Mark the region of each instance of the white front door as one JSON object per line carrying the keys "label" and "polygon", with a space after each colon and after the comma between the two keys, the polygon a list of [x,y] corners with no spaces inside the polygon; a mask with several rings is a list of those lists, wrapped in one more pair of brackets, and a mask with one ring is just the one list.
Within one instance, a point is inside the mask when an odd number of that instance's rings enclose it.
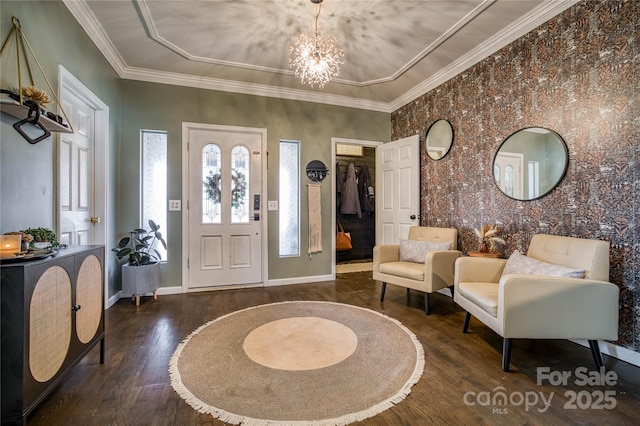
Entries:
{"label": "white front door", "polygon": [[188,144],[188,253],[187,264],[188,270],[187,287],[191,289],[245,285],[254,285],[262,282],[262,221],[266,219],[262,215],[262,146],[267,137],[263,129],[255,129],[185,123],[183,134]]}
{"label": "white front door", "polygon": [[419,135],[415,135],[406,138],[383,144],[377,147],[376,160],[376,186],[377,190],[376,199],[376,244],[399,244],[399,238],[407,238],[410,226],[419,225],[420,199]]}
{"label": "white front door", "polygon": [[93,176],[94,166],[94,139],[95,125],[94,110],[71,92],[65,91],[62,95],[62,105],[74,129],[74,133],[60,133],[58,148],[58,175],[59,243],[70,245],[80,245],[93,244],[95,240],[94,227],[90,219],[94,212],[94,180]]}

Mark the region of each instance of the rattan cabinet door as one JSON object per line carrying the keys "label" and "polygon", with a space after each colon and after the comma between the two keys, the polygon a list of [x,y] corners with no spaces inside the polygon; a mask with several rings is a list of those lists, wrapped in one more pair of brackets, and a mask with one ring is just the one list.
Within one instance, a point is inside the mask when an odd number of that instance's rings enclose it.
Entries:
{"label": "rattan cabinet door", "polygon": [[94,255],[89,255],[83,260],[78,273],[76,285],[76,331],[79,341],[84,344],[90,342],[94,337],[99,328],[103,310],[102,303],[102,268],[99,259]]}
{"label": "rattan cabinet door", "polygon": [[42,383],[48,381],[56,375],[62,366],[70,346],[72,322],[71,317],[72,291],[71,280],[66,270],[59,266],[52,266],[45,270],[36,283],[30,303],[29,322],[29,339],[30,347],[28,355],[31,374],[35,380]]}

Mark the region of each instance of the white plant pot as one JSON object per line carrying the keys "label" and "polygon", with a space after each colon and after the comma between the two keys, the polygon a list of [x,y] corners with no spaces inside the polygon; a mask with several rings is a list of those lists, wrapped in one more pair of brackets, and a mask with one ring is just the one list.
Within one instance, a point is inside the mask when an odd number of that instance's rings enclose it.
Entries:
{"label": "white plant pot", "polygon": [[142,295],[150,292],[154,292],[158,289],[160,281],[160,262],[151,264],[138,266],[134,266],[127,264],[122,265],[122,292],[127,295]]}

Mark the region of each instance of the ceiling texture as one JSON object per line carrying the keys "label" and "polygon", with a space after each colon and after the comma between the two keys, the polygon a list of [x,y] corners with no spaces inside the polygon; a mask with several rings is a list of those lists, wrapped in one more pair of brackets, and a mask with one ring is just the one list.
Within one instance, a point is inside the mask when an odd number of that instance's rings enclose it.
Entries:
{"label": "ceiling texture", "polygon": [[575,0],[324,0],[319,20],[319,31],[333,34],[346,54],[339,76],[321,89],[300,84],[289,67],[289,48],[295,36],[301,32],[312,33],[316,6],[307,0],[62,0],[107,59],[121,78],[353,107],[385,112],[392,112],[475,64],[575,4]]}

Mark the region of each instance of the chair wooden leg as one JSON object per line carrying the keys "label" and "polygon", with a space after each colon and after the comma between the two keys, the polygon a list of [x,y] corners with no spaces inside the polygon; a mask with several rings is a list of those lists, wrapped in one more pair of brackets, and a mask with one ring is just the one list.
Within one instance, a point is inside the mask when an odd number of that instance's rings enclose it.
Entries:
{"label": "chair wooden leg", "polygon": [[425,296],[424,300],[425,304],[425,313],[426,315],[430,315],[429,302],[429,293],[426,293],[425,291]]}
{"label": "chair wooden leg", "polygon": [[512,343],[512,339],[510,338],[504,338],[503,341],[502,367],[503,372],[509,372],[509,366],[511,353]]}
{"label": "chair wooden leg", "polygon": [[463,328],[462,332],[465,333],[469,332],[468,331],[468,328],[471,316],[472,315],[468,312],[465,312],[465,315],[463,324]]}
{"label": "chair wooden leg", "polygon": [[382,282],[381,293],[380,303],[381,302],[385,301],[384,300],[385,293],[386,289],[386,282]]}
{"label": "chair wooden leg", "polygon": [[454,286],[449,286],[450,292],[451,290],[451,295],[452,303],[454,303]]}
{"label": "chair wooden leg", "polygon": [[604,367],[604,364],[598,341],[596,340],[588,340],[589,344],[594,361],[598,370],[602,367]]}

